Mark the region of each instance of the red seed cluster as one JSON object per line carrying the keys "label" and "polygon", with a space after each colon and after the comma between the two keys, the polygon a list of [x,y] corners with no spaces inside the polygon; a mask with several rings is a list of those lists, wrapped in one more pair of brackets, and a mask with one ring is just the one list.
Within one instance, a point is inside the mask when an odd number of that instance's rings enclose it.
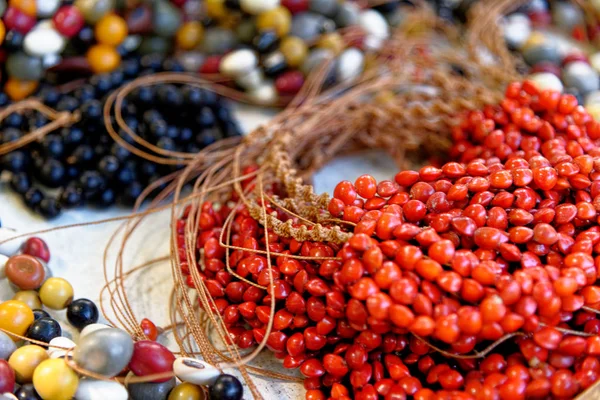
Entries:
{"label": "red seed cluster", "polygon": [[[600,378],[600,285],[596,284],[600,270],[600,141],[600,123],[594,121],[572,96],[537,89],[528,82],[510,84],[501,104],[468,113],[453,132],[454,145],[449,154],[456,162],[397,173],[394,180],[379,182],[367,175],[337,184],[328,210],[334,217],[346,221],[354,235],[343,245],[297,241],[278,236],[259,225],[244,207],[237,208],[231,229],[231,244],[247,250],[229,250],[229,265],[238,276],[265,288],[270,283],[266,256],[253,252],[267,247],[273,254],[274,300],[266,290],[242,281],[225,270],[226,249],[219,245],[219,235],[231,208],[224,206],[216,212],[211,203],[202,205],[198,249],[203,249],[201,275],[229,329],[231,340],[241,348],[250,348],[265,337],[272,300],[277,307],[267,345],[287,368],[299,368],[305,379],[308,400],[324,399],[391,400],[476,399],[573,398]],[[188,274],[183,235],[187,218],[185,214],[179,222],[182,269]],[[267,205],[267,212],[301,223],[277,208]]]}

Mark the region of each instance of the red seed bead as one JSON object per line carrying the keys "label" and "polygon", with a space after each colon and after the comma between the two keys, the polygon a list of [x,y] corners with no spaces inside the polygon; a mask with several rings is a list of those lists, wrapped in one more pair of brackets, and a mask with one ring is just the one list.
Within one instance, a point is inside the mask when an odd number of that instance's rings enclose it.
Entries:
{"label": "red seed bead", "polygon": [[[156,342],[144,340],[135,343],[132,357],[129,366],[132,372],[138,376],[143,376],[169,372],[173,371],[173,362],[175,361],[175,357],[172,352],[162,345]],[[154,382],[164,382],[170,379],[168,378],[154,380]]]}
{"label": "red seed bead", "polygon": [[67,37],[72,37],[79,33],[79,31],[85,26],[85,21],[83,16],[77,7],[68,5],[60,7],[54,15],[52,19],[54,26],[59,33]]}
{"label": "red seed bead", "polygon": [[355,182],[356,191],[358,195],[366,199],[371,199],[376,195],[377,191],[377,182],[372,176],[368,175],[361,175]]}
{"label": "red seed bead", "polygon": [[158,330],[154,323],[150,320],[145,318],[141,320],[140,327],[141,328],[144,334],[149,340],[154,341],[157,339],[158,335]]}
{"label": "red seed bead", "polygon": [[304,74],[299,71],[288,71],[281,74],[276,78],[275,83],[275,87],[280,95],[294,95],[299,92],[302,87],[304,83]]}

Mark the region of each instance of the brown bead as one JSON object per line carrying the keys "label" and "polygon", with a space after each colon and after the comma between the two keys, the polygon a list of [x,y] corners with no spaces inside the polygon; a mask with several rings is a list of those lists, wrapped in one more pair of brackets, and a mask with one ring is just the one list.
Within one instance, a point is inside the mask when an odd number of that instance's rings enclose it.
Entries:
{"label": "brown bead", "polygon": [[10,257],[6,263],[6,275],[9,280],[18,287],[23,290],[33,290],[39,288],[43,282],[45,277],[45,272],[42,263],[33,256],[23,254]]}

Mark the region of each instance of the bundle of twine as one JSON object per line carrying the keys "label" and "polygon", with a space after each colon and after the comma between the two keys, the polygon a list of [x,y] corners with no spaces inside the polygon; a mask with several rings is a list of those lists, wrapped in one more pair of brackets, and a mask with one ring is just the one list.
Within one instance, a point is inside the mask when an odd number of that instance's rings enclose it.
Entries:
{"label": "bundle of twine", "polygon": [[[322,91],[331,64],[326,63],[310,76],[301,91],[285,110],[268,123],[241,139],[236,138],[218,142],[196,154],[167,151],[145,141],[126,125],[120,112],[122,102],[136,87],[169,83],[198,86],[229,94],[193,75],[165,73],[142,77],[113,92],[105,105],[104,116],[107,129],[115,141],[138,156],[160,164],[183,165],[182,169],[150,185],[138,200],[133,215],[95,222],[100,223],[125,220],[110,240],[105,250],[103,264],[106,284],[102,291],[109,300],[100,302],[104,315],[115,315],[109,322],[126,330],[137,338],[145,338],[125,284],[128,279],[157,263],[170,262],[173,281],[169,304],[171,323],[168,327],[183,356],[199,356],[221,370],[233,367],[238,369],[254,398],[263,399],[250,374],[301,383],[297,375],[276,373],[252,366],[251,362],[263,349],[271,331],[275,304],[271,302],[271,317],[263,339],[254,350],[244,354],[227,340],[228,332],[220,314],[203,311],[215,309],[215,304],[198,272],[203,269],[196,258],[197,227],[202,204],[207,201],[218,203],[237,199],[223,227],[219,242],[228,252],[239,248],[230,244],[231,226],[237,206],[242,204],[263,228],[283,237],[304,241],[344,243],[351,237],[351,226],[332,217],[327,210],[329,194],[317,194],[307,182],[311,175],[334,157],[367,149],[385,149],[402,170],[448,152],[451,128],[465,111],[500,101],[507,83],[521,79],[516,69],[520,61],[507,49],[498,23],[501,17],[521,5],[522,0],[489,0],[478,2],[470,8],[469,23],[465,28],[453,26],[439,19],[425,3],[418,3],[409,16],[411,24],[395,32],[380,50],[371,55],[371,65],[359,80]],[[151,214],[167,210],[171,214],[170,254],[134,268],[126,264],[124,254],[140,224]],[[185,231],[187,258],[194,288],[187,286],[178,253],[176,222],[186,207],[189,211]],[[266,212],[267,203],[294,217],[294,225]],[[76,115],[52,114],[52,110],[46,110],[56,124],[68,124]],[[264,187],[274,184],[283,189],[285,196],[271,197],[265,193]],[[271,272],[271,258],[279,255],[270,251],[243,249],[265,255]],[[44,135],[37,130],[21,139],[27,143]],[[350,30],[342,33],[349,42],[361,32]],[[130,144],[118,134],[119,130],[132,137],[137,145]],[[142,206],[151,193],[165,186],[159,194]],[[241,171],[251,164],[259,167],[246,175]],[[0,154],[15,148],[15,144],[0,148]],[[116,261],[110,261],[109,253],[117,251]],[[241,182],[249,180],[255,184],[243,187]],[[286,254],[288,258],[316,259]],[[264,288],[273,296],[271,284]],[[589,10],[585,2],[581,2],[582,9]],[[35,99],[27,105],[37,107]]]}

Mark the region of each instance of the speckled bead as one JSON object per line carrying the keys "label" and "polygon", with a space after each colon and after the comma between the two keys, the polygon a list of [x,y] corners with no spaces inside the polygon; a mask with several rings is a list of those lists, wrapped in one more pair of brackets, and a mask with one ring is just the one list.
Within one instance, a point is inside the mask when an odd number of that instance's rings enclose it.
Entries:
{"label": "speckled bead", "polygon": [[178,357],[173,364],[174,372],[178,379],[184,382],[189,382],[195,385],[206,386],[212,385],[220,374],[219,370],[213,366],[201,360],[185,357]]}

